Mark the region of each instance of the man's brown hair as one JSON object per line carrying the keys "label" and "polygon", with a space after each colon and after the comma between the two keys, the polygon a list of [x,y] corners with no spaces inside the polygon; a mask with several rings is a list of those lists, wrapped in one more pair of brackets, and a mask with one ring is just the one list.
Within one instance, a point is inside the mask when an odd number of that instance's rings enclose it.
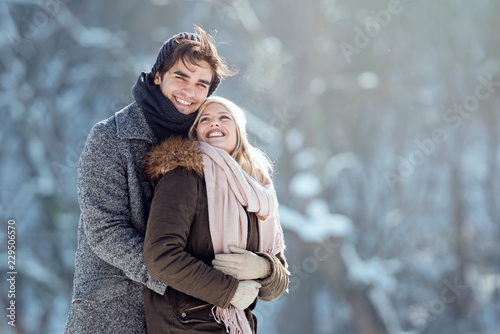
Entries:
{"label": "man's brown hair", "polygon": [[[170,47],[172,50],[161,63],[158,69],[160,77],[163,78],[164,74],[178,62],[179,60],[183,62],[188,69],[190,64],[199,66],[200,62],[205,61],[211,66],[213,75],[207,96],[210,96],[215,90],[223,77],[227,77],[235,75],[238,71],[234,69],[230,69],[223,58],[218,55],[213,36],[207,34],[205,30],[196,24],[194,28],[196,34],[191,34],[183,33],[176,36],[167,41],[160,51],[159,58],[165,46]],[[150,74],[154,76],[155,72]]]}

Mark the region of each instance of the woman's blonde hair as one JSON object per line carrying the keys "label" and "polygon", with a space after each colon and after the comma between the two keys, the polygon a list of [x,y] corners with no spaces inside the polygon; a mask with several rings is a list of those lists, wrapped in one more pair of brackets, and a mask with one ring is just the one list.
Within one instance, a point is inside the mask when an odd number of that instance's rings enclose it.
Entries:
{"label": "woman's blonde hair", "polygon": [[216,96],[212,96],[207,98],[200,108],[196,118],[188,133],[190,139],[194,140],[198,140],[197,135],[197,126],[200,118],[206,106],[212,103],[218,103],[224,106],[226,110],[230,113],[235,121],[237,136],[237,144],[231,155],[240,166],[256,179],[262,183],[266,183],[270,180],[272,172],[272,164],[266,155],[259,149],[250,144],[248,138],[246,130],[246,118],[243,110],[234,103],[224,98]]}

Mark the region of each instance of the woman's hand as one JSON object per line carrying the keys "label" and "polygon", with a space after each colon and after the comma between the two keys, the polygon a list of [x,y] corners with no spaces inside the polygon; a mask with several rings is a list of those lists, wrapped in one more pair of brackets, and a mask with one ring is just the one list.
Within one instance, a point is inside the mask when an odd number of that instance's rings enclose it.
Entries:
{"label": "woman's hand", "polygon": [[244,310],[250,306],[257,297],[261,286],[261,284],[251,280],[246,280],[244,281],[240,281],[236,292],[231,301],[231,304],[236,308],[240,310]]}
{"label": "woman's hand", "polygon": [[271,266],[268,260],[249,251],[233,246],[229,246],[229,249],[233,254],[217,254],[212,262],[213,267],[240,280],[244,280],[261,279],[266,277],[270,274]]}

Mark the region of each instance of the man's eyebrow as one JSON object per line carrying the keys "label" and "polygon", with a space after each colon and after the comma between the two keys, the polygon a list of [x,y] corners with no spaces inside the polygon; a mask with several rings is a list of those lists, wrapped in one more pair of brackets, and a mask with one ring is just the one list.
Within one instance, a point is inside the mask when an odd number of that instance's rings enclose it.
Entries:
{"label": "man's eyebrow", "polygon": [[210,82],[206,80],[201,79],[200,81],[199,79],[199,82],[204,84],[208,86],[210,86]]}
{"label": "man's eyebrow", "polygon": [[[178,70],[173,73],[184,78],[189,79],[190,77],[189,75],[182,71]],[[208,86],[210,86],[210,81],[205,80],[201,79],[197,81],[200,83],[202,83]]]}
{"label": "man's eyebrow", "polygon": [[187,74],[179,70],[177,71],[175,71],[174,74],[175,74],[182,77],[186,78],[190,78],[191,77]]}

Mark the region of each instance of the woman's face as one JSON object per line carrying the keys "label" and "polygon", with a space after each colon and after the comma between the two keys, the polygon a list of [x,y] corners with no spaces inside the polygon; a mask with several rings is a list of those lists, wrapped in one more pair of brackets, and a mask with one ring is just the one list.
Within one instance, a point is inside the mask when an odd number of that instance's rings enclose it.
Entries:
{"label": "woman's face", "polygon": [[223,105],[215,102],[207,105],[203,111],[199,119],[196,130],[198,140],[209,144],[213,146],[225,150],[229,155],[233,152],[237,144],[237,135],[236,124],[233,117]]}

